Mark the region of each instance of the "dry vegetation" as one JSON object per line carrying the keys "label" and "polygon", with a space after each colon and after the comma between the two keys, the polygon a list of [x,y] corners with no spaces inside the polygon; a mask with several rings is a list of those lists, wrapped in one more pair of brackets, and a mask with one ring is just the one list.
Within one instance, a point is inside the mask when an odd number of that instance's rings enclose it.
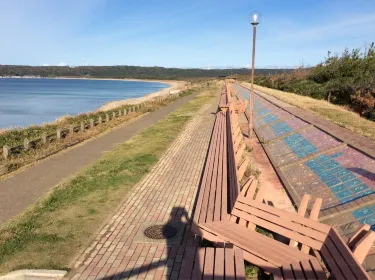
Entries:
{"label": "dry vegetation", "polygon": [[[273,89],[255,85],[255,89],[270,95],[282,101],[300,108],[310,110],[315,114],[340,126],[348,129],[354,132],[367,137],[375,141],[375,123],[371,121],[359,116],[359,114],[350,111],[344,106],[335,105],[324,100],[319,100],[309,97]],[[248,83],[243,83],[247,86],[251,85]]]}

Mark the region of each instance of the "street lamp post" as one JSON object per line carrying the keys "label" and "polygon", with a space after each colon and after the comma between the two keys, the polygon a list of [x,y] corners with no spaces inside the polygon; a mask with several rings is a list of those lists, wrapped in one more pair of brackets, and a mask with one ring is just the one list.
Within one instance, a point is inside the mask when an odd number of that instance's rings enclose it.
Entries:
{"label": "street lamp post", "polygon": [[255,56],[256,36],[256,28],[257,26],[260,22],[260,17],[259,13],[255,12],[251,14],[251,19],[252,19],[251,23],[253,26],[253,36],[252,57],[252,61],[251,82],[251,90],[249,94],[249,131],[248,136],[249,134],[249,139],[252,139],[253,135],[254,119],[254,95],[255,97],[254,90],[254,76]]}

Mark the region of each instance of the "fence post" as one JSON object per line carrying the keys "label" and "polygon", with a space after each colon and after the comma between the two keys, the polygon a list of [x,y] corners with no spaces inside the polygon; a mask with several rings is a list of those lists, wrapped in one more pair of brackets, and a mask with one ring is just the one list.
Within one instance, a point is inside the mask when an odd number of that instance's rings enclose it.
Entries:
{"label": "fence post", "polygon": [[62,139],[61,138],[61,129],[59,128],[57,128],[56,135],[58,140]]}
{"label": "fence post", "polygon": [[102,122],[102,116],[99,116],[98,121],[99,124],[103,123]]}
{"label": "fence post", "polygon": [[10,154],[10,148],[6,145],[4,145],[3,148],[3,156],[6,160],[9,156]]}
{"label": "fence post", "polygon": [[118,112],[119,117],[121,117],[122,113],[122,111],[120,109]]}
{"label": "fence post", "polygon": [[107,124],[110,120],[109,115],[110,114],[106,113],[106,122]]}
{"label": "fence post", "polygon": [[124,109],[124,116],[128,115],[127,114],[127,111],[128,110]]}
{"label": "fence post", "polygon": [[94,128],[94,119],[90,119],[90,128]]}
{"label": "fence post", "polygon": [[47,143],[47,134],[45,133],[43,133],[41,139],[42,137],[42,143],[45,144]]}
{"label": "fence post", "polygon": [[80,130],[83,132],[85,129],[85,124],[86,123],[82,122],[80,124]]}
{"label": "fence post", "polygon": [[23,147],[24,145],[24,150],[26,150],[26,152],[29,148],[30,146],[30,142],[26,137],[24,140]]}
{"label": "fence post", "polygon": [[116,117],[116,112],[112,112],[114,113],[111,115],[113,115],[113,119],[117,118]]}
{"label": "fence post", "polygon": [[71,137],[74,133],[74,125],[70,125],[69,130],[70,135],[71,133]]}

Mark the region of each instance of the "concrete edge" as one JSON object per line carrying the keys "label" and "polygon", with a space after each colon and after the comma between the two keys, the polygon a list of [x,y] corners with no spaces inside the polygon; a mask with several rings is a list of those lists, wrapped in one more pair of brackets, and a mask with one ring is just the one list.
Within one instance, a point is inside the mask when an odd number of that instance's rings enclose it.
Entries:
{"label": "concrete edge", "polygon": [[56,270],[36,269],[26,269],[22,270],[18,270],[14,271],[2,276],[0,276],[0,280],[11,280],[16,279],[14,280],[22,279],[26,279],[29,277],[36,277],[44,279],[62,279],[67,273],[67,271],[63,270]]}

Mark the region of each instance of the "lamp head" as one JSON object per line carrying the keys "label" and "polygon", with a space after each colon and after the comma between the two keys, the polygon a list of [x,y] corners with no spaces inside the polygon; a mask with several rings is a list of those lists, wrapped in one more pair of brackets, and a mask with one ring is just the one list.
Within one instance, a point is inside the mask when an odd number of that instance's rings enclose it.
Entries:
{"label": "lamp head", "polygon": [[252,12],[250,16],[250,21],[252,25],[258,25],[260,23],[261,19],[260,13],[256,12]]}

